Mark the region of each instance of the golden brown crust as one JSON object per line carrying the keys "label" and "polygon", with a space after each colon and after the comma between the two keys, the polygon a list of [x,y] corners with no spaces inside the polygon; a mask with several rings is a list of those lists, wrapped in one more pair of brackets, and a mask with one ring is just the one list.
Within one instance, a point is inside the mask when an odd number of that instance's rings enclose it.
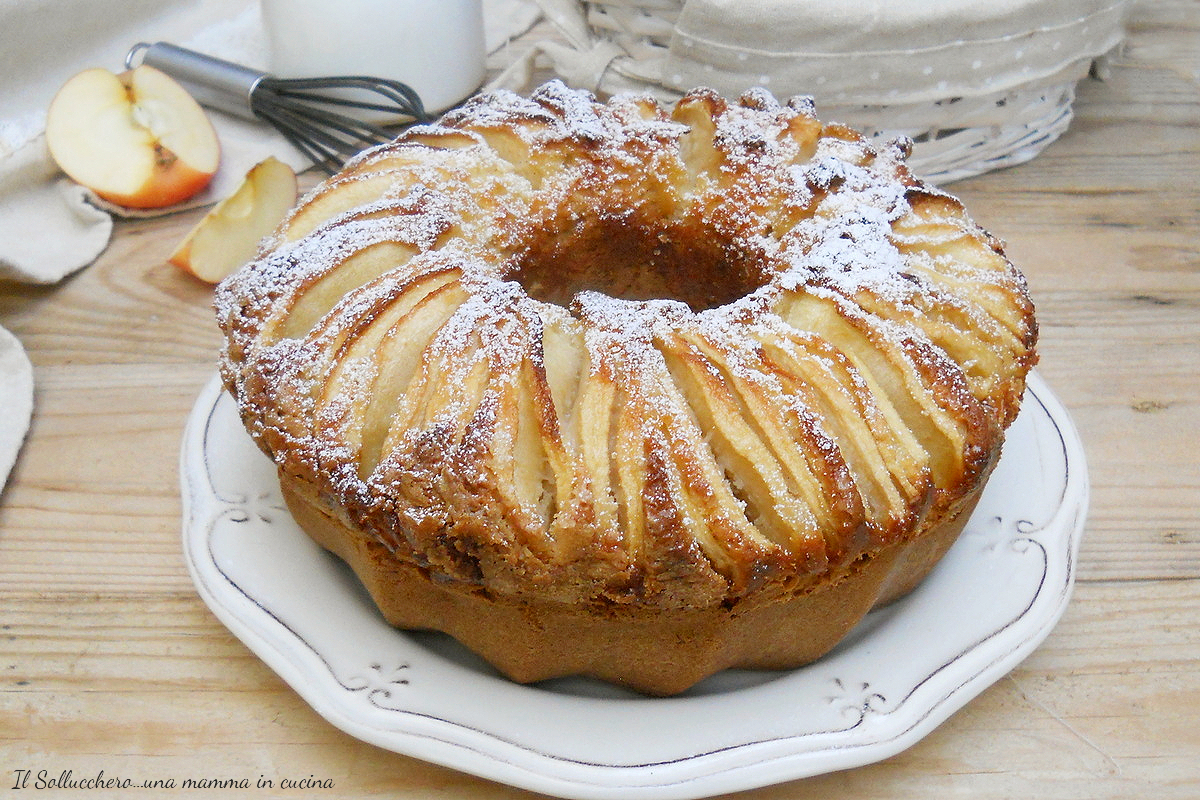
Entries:
{"label": "golden brown crust", "polygon": [[354,570],[388,622],[400,628],[437,630],[448,633],[513,680],[526,683],[569,675],[588,675],[654,695],[673,695],[726,668],[787,669],[809,663],[831,650],[868,611],[906,595],[928,574],[958,537],[979,495],[967,497],[958,512],[913,540],[893,544],[849,566],[841,576],[808,590],[799,589],[766,599],[758,598],[740,604],[666,610],[640,605],[583,606],[529,597],[518,599],[495,595],[482,588],[432,580],[428,571],[394,555],[372,537],[330,516],[327,505],[315,498],[310,487],[280,473],[284,497],[296,521],[319,544],[337,555]]}
{"label": "golden brown crust", "polygon": [[[678,666],[698,659],[705,667],[802,662],[879,599],[910,588],[950,541],[941,533],[979,491],[996,459],[1033,364],[1036,324],[1023,280],[997,241],[973,224],[958,201],[921,183],[907,170],[903,144],[874,148],[847,127],[820,124],[805,101],[781,105],[759,90],[730,103],[708,90],[693,91],[670,110],[637,96],[599,102],[554,82],[525,98],[494,92],[364,155],[304,198],[256,260],[217,288],[218,320],[227,337],[221,372],[251,434],[277,464],[303,527],[352,563],[392,619],[406,625],[449,629],[523,679],[575,668],[656,691],[686,684],[698,671]],[[540,667],[492,643],[463,620],[483,612],[543,627],[595,619],[595,642]],[[639,646],[673,628],[700,630],[725,642],[682,645],[659,670]],[[623,634],[631,667],[605,666],[599,653]],[[809,626],[801,609],[814,604],[838,624]],[[807,641],[764,639],[768,619]]]}

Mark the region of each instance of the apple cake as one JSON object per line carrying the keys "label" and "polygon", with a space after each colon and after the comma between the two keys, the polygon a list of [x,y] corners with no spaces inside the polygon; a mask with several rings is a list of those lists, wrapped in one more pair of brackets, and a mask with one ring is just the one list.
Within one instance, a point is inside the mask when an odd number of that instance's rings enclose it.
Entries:
{"label": "apple cake", "polygon": [[446,631],[517,682],[582,673],[655,694],[673,694],[724,668],[789,668],[820,658],[871,608],[911,591],[956,539],[1000,452],[1035,357],[1036,323],[1024,281],[997,241],[969,219],[960,202],[911,175],[904,141],[875,147],[846,126],[819,122],[806,98],[781,103],[760,89],[731,102],[707,90],[692,91],[671,108],[631,94],[602,101],[554,80],[527,96],[494,91],[359,157],[307,194],[252,261],[218,286],[215,309],[226,340],[220,369],[250,434],[277,466],[284,496],[301,529],[352,566],[385,617],[397,627]]}

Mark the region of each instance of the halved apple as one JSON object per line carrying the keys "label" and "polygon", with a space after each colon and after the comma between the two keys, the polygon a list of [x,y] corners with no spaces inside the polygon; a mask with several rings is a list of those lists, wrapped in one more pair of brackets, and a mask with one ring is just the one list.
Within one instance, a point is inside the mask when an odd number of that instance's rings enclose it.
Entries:
{"label": "halved apple", "polygon": [[119,75],[102,68],[89,69],[75,75],[59,90],[49,107],[46,124],[46,140],[52,157],[68,176],[110,202],[132,208],[160,208],[184,201],[207,186],[218,167],[220,148],[217,136],[204,110],[180,84],[162,72],[144,64]]}
{"label": "halved apple", "polygon": [[298,180],[291,167],[271,156],[251,168],[236,191],[213,207],[188,234],[169,258],[169,262],[207,282],[215,283],[253,258],[262,239],[273,232],[296,202],[298,193]]}

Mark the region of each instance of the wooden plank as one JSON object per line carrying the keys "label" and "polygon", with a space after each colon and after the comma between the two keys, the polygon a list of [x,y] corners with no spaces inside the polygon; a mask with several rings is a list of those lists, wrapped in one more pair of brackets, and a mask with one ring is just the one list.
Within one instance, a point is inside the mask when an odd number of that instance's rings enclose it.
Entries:
{"label": "wooden plank", "polygon": [[[8,764],[150,778],[187,775],[247,778],[313,775],[334,780],[340,796],[384,797],[395,791],[442,791],[448,796],[515,797],[524,795],[376,749],[342,734],[315,713],[233,637],[187,592],[157,595],[8,593],[3,598],[6,615],[0,632],[5,654],[0,664],[0,748]],[[823,798],[835,786],[855,797],[927,796],[1113,798],[1130,796],[1185,797],[1200,781],[1200,736],[1195,725],[1200,689],[1194,671],[1200,652],[1193,611],[1200,602],[1200,580],[1084,584],[1056,630],[1028,660],[911,750],[864,769],[763,790],[756,798]]]}

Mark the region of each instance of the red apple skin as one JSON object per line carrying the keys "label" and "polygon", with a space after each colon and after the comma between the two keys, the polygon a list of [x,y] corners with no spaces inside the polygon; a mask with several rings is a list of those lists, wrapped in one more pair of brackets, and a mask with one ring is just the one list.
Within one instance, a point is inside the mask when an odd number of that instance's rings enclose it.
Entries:
{"label": "red apple skin", "polygon": [[144,187],[135,194],[119,194],[93,189],[97,196],[116,205],[136,209],[152,209],[163,208],[183,202],[195,196],[209,185],[215,173],[200,172],[182,162],[163,147],[159,152],[160,171],[156,173],[156,178],[153,183]]}
{"label": "red apple skin", "polygon": [[220,162],[220,143],[206,113],[176,81],[151,67],[141,66],[117,75],[99,67],[76,74],[58,91],[47,112],[46,139],[52,157],[69,177],[111,203],[133,209],[154,209],[178,204],[200,193],[210,182]]}

